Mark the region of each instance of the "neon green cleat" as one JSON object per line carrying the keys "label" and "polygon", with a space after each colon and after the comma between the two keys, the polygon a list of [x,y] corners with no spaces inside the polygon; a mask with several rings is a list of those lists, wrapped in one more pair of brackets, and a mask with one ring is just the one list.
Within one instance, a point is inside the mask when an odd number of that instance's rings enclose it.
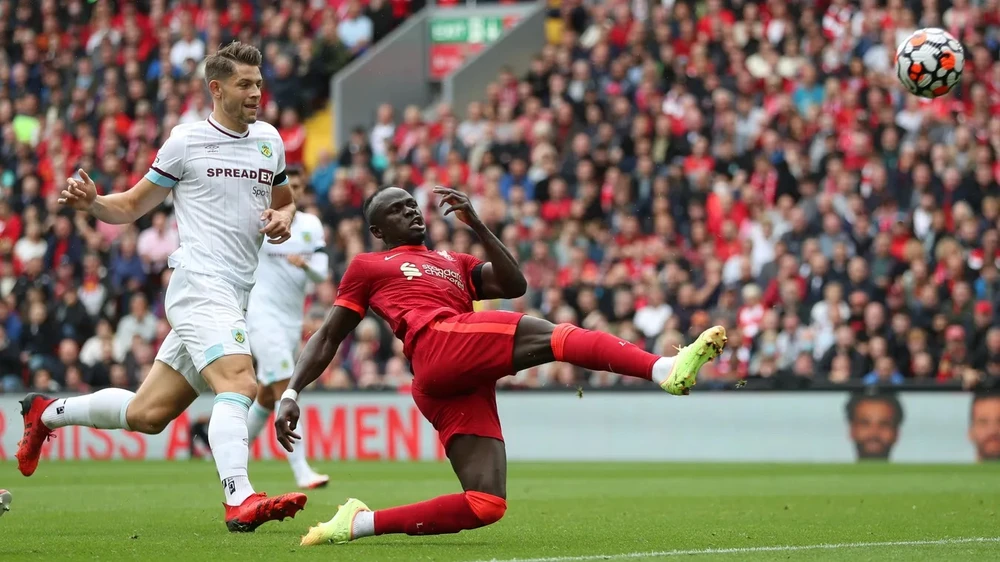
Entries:
{"label": "neon green cleat", "polygon": [[367,505],[355,498],[351,498],[342,506],[338,506],[338,511],[332,519],[325,523],[319,523],[314,527],[310,527],[306,535],[302,537],[300,545],[305,546],[317,545],[327,542],[335,544],[344,544],[352,540],[352,529],[354,520],[357,514],[362,511],[370,511]]}
{"label": "neon green cleat", "polygon": [[727,341],[726,330],[721,326],[715,326],[704,331],[696,341],[687,346],[680,348],[667,379],[661,384],[661,388],[673,395],[686,395],[690,393],[690,388],[695,385],[698,373],[701,368],[720,354]]}

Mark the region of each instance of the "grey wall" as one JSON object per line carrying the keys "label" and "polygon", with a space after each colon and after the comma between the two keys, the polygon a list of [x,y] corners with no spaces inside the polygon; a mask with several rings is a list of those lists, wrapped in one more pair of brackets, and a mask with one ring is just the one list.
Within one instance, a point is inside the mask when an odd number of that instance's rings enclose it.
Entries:
{"label": "grey wall", "polygon": [[370,127],[374,123],[375,112],[380,104],[389,103],[399,109],[412,104],[423,107],[431,103],[434,95],[428,74],[429,37],[428,19],[434,8],[425,8],[377,44],[368,52],[333,77],[331,91],[334,109],[334,146],[338,150],[347,139],[351,130],[358,126]]}
{"label": "grey wall", "polygon": [[523,17],[514,28],[465,64],[442,83],[444,101],[452,103],[458,114],[462,116],[469,101],[483,98],[486,86],[495,79],[500,69],[507,64],[519,73],[528,70],[531,58],[544,47],[546,2],[475,8],[425,8],[332,78],[331,96],[334,109],[334,145],[338,151],[356,126],[371,127],[379,104],[388,103],[397,108],[397,115],[409,104],[424,108],[436,101],[437,86],[431,81],[429,71],[430,21],[432,17],[501,16],[520,13]]}
{"label": "grey wall", "polygon": [[[506,66],[512,68],[515,73],[520,75],[529,69],[531,60],[542,50],[546,42],[545,25],[547,7],[545,3],[539,3],[525,7],[525,15],[516,25],[496,42],[488,46],[476,56],[467,60],[463,66],[448,77],[442,83],[443,101],[450,103],[458,115],[464,115],[465,109],[470,102],[482,100],[489,83],[495,80],[501,69]],[[476,15],[486,15],[494,10],[482,9]]]}

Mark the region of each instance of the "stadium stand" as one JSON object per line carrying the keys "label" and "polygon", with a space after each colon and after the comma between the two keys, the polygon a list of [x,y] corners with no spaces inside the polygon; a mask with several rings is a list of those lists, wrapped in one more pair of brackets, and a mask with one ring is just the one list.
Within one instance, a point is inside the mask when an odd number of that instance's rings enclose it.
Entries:
{"label": "stadium stand", "polygon": [[0,1],[0,265],[0,376],[5,392],[24,388],[81,392],[105,386],[134,387],[142,380],[168,327],[162,313],[162,291],[169,276],[165,259],[178,245],[169,202],[136,225],[123,228],[93,222],[58,207],[55,199],[67,176],[86,168],[104,194],[129,188],[146,172],[158,148],[176,124],[205,119],[210,111],[200,60],[234,38],[258,44],[266,56],[263,71],[267,84],[261,118],[280,127],[289,165],[301,165],[306,139],[302,119],[328,103],[330,77],[424,3],[407,0],[304,2],[210,1],[4,1]]}
{"label": "stadium stand", "polygon": [[[383,184],[411,189],[424,209],[432,248],[482,253],[469,231],[438,215],[431,187],[442,183],[472,193],[480,215],[520,257],[531,289],[522,300],[480,305],[511,308],[604,330],[666,355],[710,324],[724,324],[731,341],[722,358],[706,369],[699,390],[747,380],[751,387],[798,389],[842,384],[992,386],[1000,379],[1000,14],[998,2],[825,1],[581,2],[552,3],[551,40],[524,77],[502,72],[479,101],[461,109],[440,105],[428,119],[422,108],[382,107],[372,128],[359,130],[309,171],[313,199],[302,209],[324,218],[335,281],[319,285],[305,310],[307,335],[321,323],[350,257],[374,247],[359,213],[362,199]],[[365,25],[343,25],[363,9],[355,2],[317,11],[304,1],[254,11],[253,3],[149,2],[149,11],[72,1],[62,14],[53,2],[0,2],[0,79],[0,296],[0,373],[7,391],[26,386],[77,391],[108,385],[134,387],[141,380],[167,328],[162,312],[165,257],[176,244],[168,205],[133,228],[114,228],[58,211],[53,199],[62,178],[84,166],[107,192],[127,188],[145,169],[173,124],[207,116],[196,60],[210,47],[236,36],[262,45],[270,100],[262,118],[279,125],[291,156],[304,135],[300,123],[327,94],[327,78],[364,48],[355,35]],[[963,82],[954,94],[929,102],[904,94],[894,80],[892,58],[898,41],[921,26],[944,26],[964,43],[968,59]],[[410,375],[398,341],[373,317],[365,318],[318,385],[328,389],[405,388]],[[629,380],[554,363],[501,381],[509,388],[624,388]],[[374,0],[367,6],[374,38],[405,14],[399,3]]]}

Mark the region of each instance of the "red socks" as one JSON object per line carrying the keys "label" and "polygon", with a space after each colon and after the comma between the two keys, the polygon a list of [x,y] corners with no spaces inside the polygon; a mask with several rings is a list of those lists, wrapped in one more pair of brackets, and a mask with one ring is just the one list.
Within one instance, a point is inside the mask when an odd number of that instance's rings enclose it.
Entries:
{"label": "red socks", "polygon": [[454,494],[442,496],[418,503],[375,511],[374,516],[375,535],[404,533],[410,535],[428,535],[449,534],[485,526],[498,521],[506,510],[506,502],[503,498],[479,492],[471,491],[461,494]]}
{"label": "red socks", "polygon": [[559,324],[554,329],[551,341],[552,350],[556,361],[565,362],[594,371],[606,371],[648,380],[652,380],[652,366],[661,357],[649,353],[630,343],[606,333],[587,330],[568,324]]}

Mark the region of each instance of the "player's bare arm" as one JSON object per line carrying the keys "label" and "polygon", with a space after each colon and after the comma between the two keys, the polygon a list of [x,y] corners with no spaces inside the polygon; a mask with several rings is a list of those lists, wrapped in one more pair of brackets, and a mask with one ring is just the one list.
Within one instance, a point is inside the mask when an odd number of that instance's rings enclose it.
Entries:
{"label": "player's bare arm", "polygon": [[88,213],[105,223],[114,224],[130,224],[149,212],[165,200],[169,190],[157,185],[145,178],[140,179],[132,188],[124,192],[107,195],[98,195],[95,183],[82,168],[79,172],[80,179],[67,178],[67,187],[60,193],[59,204]]}
{"label": "player's bare arm", "polygon": [[[291,392],[296,395],[318,378],[331,362],[344,339],[354,330],[362,318],[357,312],[346,307],[334,306],[320,328],[310,337],[297,362],[286,393]],[[294,443],[301,438],[295,431],[300,414],[296,400],[282,397],[275,420],[275,427],[279,443],[289,452],[293,451]]]}
{"label": "player's bare arm", "polygon": [[517,298],[525,294],[527,287],[527,282],[516,260],[505,245],[497,237],[480,219],[467,195],[461,192],[443,187],[435,187],[434,192],[442,197],[439,207],[447,203],[449,207],[443,214],[447,215],[454,212],[458,218],[475,232],[483,244],[490,261],[482,266],[482,294],[478,296],[483,300],[501,298],[510,299]]}
{"label": "player's bare arm", "polygon": [[288,240],[291,236],[291,225],[296,209],[291,190],[287,184],[272,187],[272,197],[271,206],[261,215],[261,220],[267,222],[260,232],[268,237],[268,242],[272,244],[279,244]]}
{"label": "player's bare arm", "polygon": [[321,269],[317,268],[308,260],[299,255],[289,255],[287,261],[293,266],[303,270],[309,280],[314,283],[321,283],[327,280],[329,276],[328,272],[325,268]]}

